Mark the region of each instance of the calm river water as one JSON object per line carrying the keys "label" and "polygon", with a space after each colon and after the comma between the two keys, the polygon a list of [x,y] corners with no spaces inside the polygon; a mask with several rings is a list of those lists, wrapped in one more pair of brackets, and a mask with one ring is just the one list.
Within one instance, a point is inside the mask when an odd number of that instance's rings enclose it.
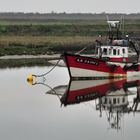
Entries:
{"label": "calm river water", "polygon": [[40,78],[36,79],[36,84],[31,86],[26,80],[28,75],[32,73],[35,74],[41,74],[49,70],[52,67],[22,67],[24,68],[0,69],[0,78],[1,76],[0,85],[1,85],[0,92],[0,139],[3,140],[94,140],[138,140],[140,136],[140,128],[139,97],[139,87],[140,83],[138,78],[130,81],[122,80],[110,81],[106,80],[90,81],[75,81],[69,82],[69,78],[67,68],[57,67],[48,75],[44,79]]}

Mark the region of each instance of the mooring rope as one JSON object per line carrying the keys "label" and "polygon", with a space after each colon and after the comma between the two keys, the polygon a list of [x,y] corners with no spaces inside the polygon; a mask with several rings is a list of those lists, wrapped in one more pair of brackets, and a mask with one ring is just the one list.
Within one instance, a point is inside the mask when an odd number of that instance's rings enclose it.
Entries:
{"label": "mooring rope", "polygon": [[54,66],[47,72],[43,74],[39,75],[32,74],[34,75],[31,76],[38,77],[43,77],[48,74],[57,66],[61,59],[61,57]]}

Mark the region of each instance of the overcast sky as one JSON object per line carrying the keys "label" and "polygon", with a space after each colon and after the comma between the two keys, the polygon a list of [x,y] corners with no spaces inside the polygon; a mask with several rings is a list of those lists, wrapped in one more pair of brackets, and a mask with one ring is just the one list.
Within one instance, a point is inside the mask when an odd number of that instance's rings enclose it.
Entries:
{"label": "overcast sky", "polygon": [[75,13],[99,13],[103,12],[114,13],[136,13],[140,12],[140,0],[0,0],[0,12],[31,12],[48,13],[52,12],[52,11],[60,13],[60,12]]}

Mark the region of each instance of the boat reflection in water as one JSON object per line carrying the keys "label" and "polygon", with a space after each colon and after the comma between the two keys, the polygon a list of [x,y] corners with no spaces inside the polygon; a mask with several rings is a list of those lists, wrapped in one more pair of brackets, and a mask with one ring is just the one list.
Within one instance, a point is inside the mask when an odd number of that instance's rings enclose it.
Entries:
{"label": "boat reflection in water", "polygon": [[[87,102],[93,100],[95,100],[96,110],[100,112],[100,116],[101,118],[104,111],[107,115],[107,120],[109,123],[112,129],[120,129],[121,125],[120,123],[123,116],[123,115],[131,113],[136,113],[140,112],[140,109],[138,105],[140,101],[140,79],[133,79],[129,80],[127,79],[101,80],[93,80],[71,81],[70,80],[69,85],[61,85],[54,88],[46,92],[48,94],[57,95],[61,101],[61,105],[66,107],[66,106],[74,104],[78,104],[83,102]],[[36,82],[34,85],[39,83]]]}

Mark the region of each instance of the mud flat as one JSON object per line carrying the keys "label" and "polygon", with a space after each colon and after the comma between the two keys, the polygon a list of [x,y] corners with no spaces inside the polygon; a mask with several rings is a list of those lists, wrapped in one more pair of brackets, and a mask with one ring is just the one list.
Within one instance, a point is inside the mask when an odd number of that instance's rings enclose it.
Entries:
{"label": "mud flat", "polygon": [[2,56],[1,55],[0,60],[9,60],[10,59],[14,60],[21,59],[44,59],[51,60],[55,60],[60,58],[60,54],[56,54],[52,55],[12,55]]}

